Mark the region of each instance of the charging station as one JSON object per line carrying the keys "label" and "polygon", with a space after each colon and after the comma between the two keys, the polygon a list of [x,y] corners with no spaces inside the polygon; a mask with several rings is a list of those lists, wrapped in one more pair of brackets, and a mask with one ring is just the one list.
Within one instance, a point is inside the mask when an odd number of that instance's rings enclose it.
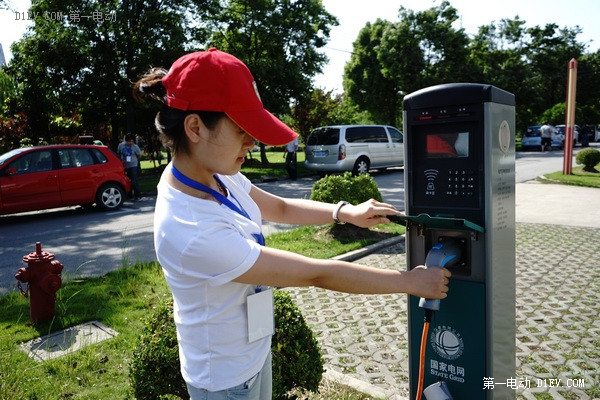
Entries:
{"label": "charging station", "polygon": [[[404,100],[405,168],[406,244],[407,266],[440,265],[453,258],[446,266],[451,272],[448,297],[438,303],[439,310],[433,311],[425,339],[421,341],[424,324],[423,300],[408,296],[409,375],[411,399],[418,398],[417,391],[424,387],[426,400],[455,399],[514,399],[517,393],[509,384],[515,377],[515,106],[514,95],[490,85],[466,83],[433,86],[407,95]],[[446,250],[441,260],[432,261],[433,252]],[[492,390],[488,382],[494,382]]]}

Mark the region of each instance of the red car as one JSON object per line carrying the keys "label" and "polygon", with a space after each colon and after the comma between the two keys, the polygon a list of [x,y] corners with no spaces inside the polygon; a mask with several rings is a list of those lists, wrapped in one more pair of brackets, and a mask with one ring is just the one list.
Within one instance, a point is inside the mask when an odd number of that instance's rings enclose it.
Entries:
{"label": "red car", "polygon": [[131,188],[131,183],[125,172],[122,161],[106,146],[86,145],[51,145],[14,149],[0,156],[0,215],[36,210],[77,205],[90,205],[94,203],[103,210],[114,210],[120,208]]}

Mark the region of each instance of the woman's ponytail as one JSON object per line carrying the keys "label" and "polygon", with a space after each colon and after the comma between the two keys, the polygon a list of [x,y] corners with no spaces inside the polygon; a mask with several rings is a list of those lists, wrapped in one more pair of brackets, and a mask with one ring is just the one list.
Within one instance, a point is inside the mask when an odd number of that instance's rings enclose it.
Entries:
{"label": "woman's ponytail", "polygon": [[136,101],[143,102],[148,97],[156,100],[166,105],[166,90],[162,83],[162,79],[169,72],[162,68],[157,67],[153,68],[138,81],[134,84],[133,91],[133,96]]}

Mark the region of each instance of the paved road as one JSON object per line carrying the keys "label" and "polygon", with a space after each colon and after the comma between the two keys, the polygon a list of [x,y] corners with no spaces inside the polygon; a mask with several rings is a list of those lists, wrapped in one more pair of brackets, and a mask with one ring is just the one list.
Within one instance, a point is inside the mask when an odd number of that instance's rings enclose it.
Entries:
{"label": "paved road", "polygon": [[64,265],[63,280],[78,277],[98,276],[125,265],[130,265],[140,261],[155,261],[153,246],[152,226],[155,197],[148,197],[143,201],[135,203],[127,203],[117,212],[101,212],[73,207],[47,212],[38,212],[0,217],[0,296],[16,289],[16,282],[14,275],[19,268],[26,266],[22,261],[23,256],[35,251],[35,241],[41,241],[43,250],[56,254],[56,258]]}
{"label": "paved road", "polygon": [[[516,168],[515,179],[517,183],[531,180],[537,178],[540,174],[545,173],[559,171],[563,170],[564,154],[562,151],[554,150],[550,152],[517,152],[516,157]],[[573,157],[573,166],[575,166],[575,154],[582,149],[579,146],[575,151]]]}

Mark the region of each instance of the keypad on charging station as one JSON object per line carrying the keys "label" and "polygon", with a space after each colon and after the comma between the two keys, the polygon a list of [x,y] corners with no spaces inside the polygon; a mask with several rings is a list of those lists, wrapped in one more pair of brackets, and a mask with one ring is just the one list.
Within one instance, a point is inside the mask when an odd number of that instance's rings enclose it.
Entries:
{"label": "keypad on charging station", "polygon": [[475,196],[475,171],[471,169],[455,169],[453,170],[448,170],[448,177],[446,195],[453,196]]}

